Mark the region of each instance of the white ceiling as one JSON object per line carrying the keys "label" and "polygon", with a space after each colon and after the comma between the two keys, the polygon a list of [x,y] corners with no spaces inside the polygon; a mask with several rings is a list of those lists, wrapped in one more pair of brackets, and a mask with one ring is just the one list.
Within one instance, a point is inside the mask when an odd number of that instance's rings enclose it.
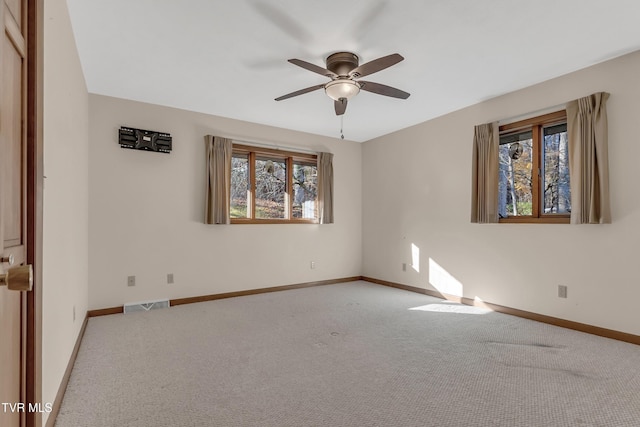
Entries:
{"label": "white ceiling", "polygon": [[362,63],[396,52],[406,57],[404,61],[365,79],[395,87],[411,93],[410,99],[401,100],[363,92],[350,101],[344,119],[344,138],[362,142],[430,119],[460,108],[640,49],[640,0],[350,0],[67,0],[84,74],[89,92],[173,107],[339,138],[340,118],[334,114],[333,101],[320,90],[276,103],[274,97],[325,82],[329,79],[286,62],[293,57],[322,66],[328,54],[348,50],[360,56]]}

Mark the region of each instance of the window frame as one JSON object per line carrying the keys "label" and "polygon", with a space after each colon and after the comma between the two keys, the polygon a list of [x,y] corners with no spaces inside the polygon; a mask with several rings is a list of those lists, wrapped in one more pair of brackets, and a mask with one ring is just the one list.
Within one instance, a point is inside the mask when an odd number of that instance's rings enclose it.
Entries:
{"label": "window frame", "polygon": [[548,214],[541,211],[543,203],[541,203],[544,197],[543,183],[541,178],[542,170],[542,146],[543,142],[542,133],[544,128],[550,126],[565,123],[567,123],[567,117],[566,110],[558,111],[511,123],[506,124],[499,126],[499,138],[506,135],[531,129],[532,135],[532,215],[512,216],[504,218],[499,218],[499,223],[553,223],[570,224],[570,213],[564,214]]}
{"label": "window frame", "polygon": [[[238,155],[247,156],[248,160],[249,178],[247,205],[247,218],[230,218],[230,224],[319,224],[317,196],[314,208],[314,218],[293,218],[293,173],[294,163],[311,164],[317,165],[317,154],[304,153],[233,143],[232,157]],[[285,162],[286,168],[285,213],[285,218],[256,218],[255,199],[255,194],[256,174],[255,170],[256,158],[266,158]]]}

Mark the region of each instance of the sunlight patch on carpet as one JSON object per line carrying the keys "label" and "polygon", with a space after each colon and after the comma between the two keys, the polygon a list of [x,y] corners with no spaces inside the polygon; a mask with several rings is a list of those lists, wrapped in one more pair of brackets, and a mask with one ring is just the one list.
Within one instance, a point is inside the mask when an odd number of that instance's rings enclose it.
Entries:
{"label": "sunlight patch on carpet", "polygon": [[410,308],[408,310],[415,311],[419,311],[436,312],[443,313],[466,314],[486,314],[492,311],[491,310],[483,308],[451,303],[439,303],[435,304],[431,304]]}

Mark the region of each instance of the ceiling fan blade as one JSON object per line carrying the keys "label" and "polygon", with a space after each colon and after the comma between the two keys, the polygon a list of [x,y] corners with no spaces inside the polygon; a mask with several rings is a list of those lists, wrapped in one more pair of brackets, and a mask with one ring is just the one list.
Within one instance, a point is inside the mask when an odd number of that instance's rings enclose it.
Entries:
{"label": "ceiling fan blade", "polygon": [[329,70],[313,64],[302,60],[296,59],[289,59],[288,62],[308,70],[319,74],[333,79],[338,77],[336,74]]}
{"label": "ceiling fan blade", "polygon": [[374,1],[369,1],[365,4],[363,12],[346,27],[352,28],[352,34],[355,40],[362,40],[367,33],[374,27],[376,26],[376,21],[382,14],[387,6],[388,6],[389,0],[378,0]]}
{"label": "ceiling fan blade", "polygon": [[386,96],[403,99],[407,99],[410,95],[409,93],[403,91],[396,88],[377,83],[365,81],[358,81],[361,90],[364,90],[373,93]]}
{"label": "ceiling fan blade", "polygon": [[377,72],[387,68],[400,62],[405,59],[399,54],[395,53],[387,56],[376,59],[361,65],[352,70],[348,75],[355,78],[363,77]]}
{"label": "ceiling fan blade", "polygon": [[273,24],[277,28],[303,45],[307,45],[313,43],[313,34],[311,33],[302,25],[284,10],[264,2],[253,1],[249,3],[257,12]]}
{"label": "ceiling fan blade", "polygon": [[323,88],[324,88],[325,84],[321,84],[319,85],[318,85],[299,90],[282,96],[275,98],[276,101],[280,101],[286,99],[300,95],[317,90]]}
{"label": "ceiling fan blade", "polygon": [[342,98],[339,100],[334,101],[334,106],[336,114],[337,115],[339,116],[344,114],[346,110],[347,104],[347,100],[346,98]]}

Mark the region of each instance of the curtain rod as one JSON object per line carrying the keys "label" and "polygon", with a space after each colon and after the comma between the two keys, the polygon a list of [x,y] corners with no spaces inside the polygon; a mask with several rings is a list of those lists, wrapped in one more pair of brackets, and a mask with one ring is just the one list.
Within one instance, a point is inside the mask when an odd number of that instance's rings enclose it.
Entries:
{"label": "curtain rod", "polygon": [[233,137],[225,136],[221,136],[230,139],[234,142],[253,146],[260,147],[269,148],[277,150],[299,152],[313,154],[318,154],[318,151],[307,149],[300,147],[291,147],[280,145],[277,143],[262,142],[258,141],[252,141]]}
{"label": "curtain rod", "polygon": [[548,107],[516,116],[501,120],[498,121],[499,125],[503,125],[512,123],[538,116],[542,116],[542,115],[558,111],[566,108],[567,103],[564,103],[549,107]]}

